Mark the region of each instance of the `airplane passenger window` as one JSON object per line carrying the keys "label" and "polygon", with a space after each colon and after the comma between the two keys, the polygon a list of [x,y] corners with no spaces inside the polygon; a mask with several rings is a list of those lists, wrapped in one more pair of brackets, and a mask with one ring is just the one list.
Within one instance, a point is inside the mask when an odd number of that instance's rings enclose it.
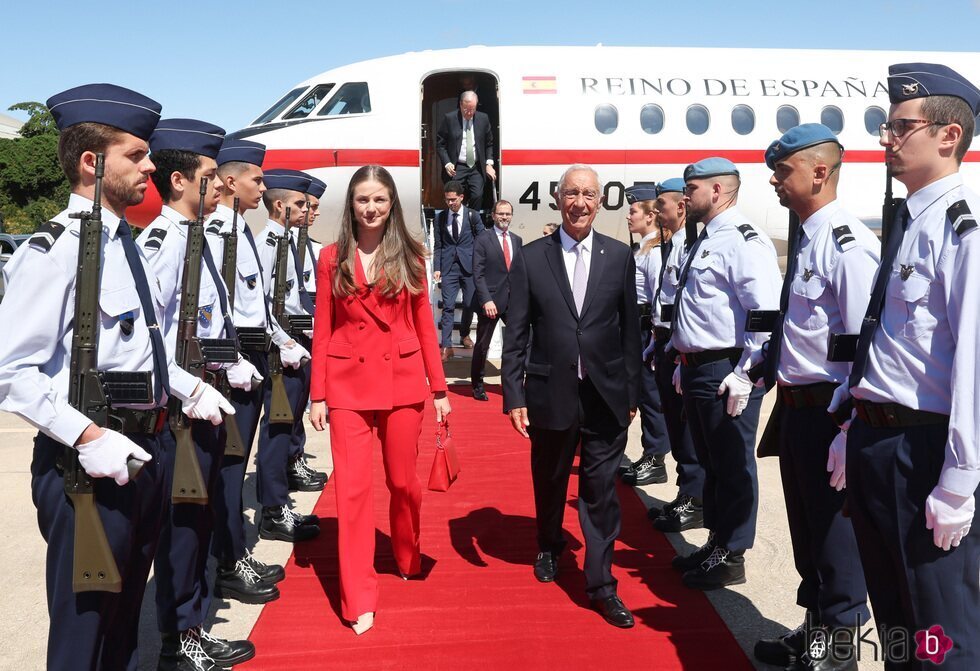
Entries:
{"label": "airplane passenger window", "polygon": [[300,103],[282,118],[286,120],[300,119],[307,117],[319,104],[323,100],[333,88],[334,83],[318,85],[303,97]]}
{"label": "airplane passenger window", "polygon": [[267,123],[275,118],[287,107],[300,97],[300,96],[308,88],[304,86],[292,90],[281,98],[271,107],[250,125],[255,125]]}
{"label": "airplane passenger window", "polygon": [[820,121],[823,125],[827,126],[835,135],[839,135],[843,129],[844,123],[843,115],[840,109],[835,106],[825,106],[821,112]]}
{"label": "airplane passenger window", "polygon": [[616,107],[610,104],[600,104],[595,108],[594,117],[594,123],[597,130],[603,134],[612,134],[618,127],[618,111]]}
{"label": "airplane passenger window", "polygon": [[776,114],[776,121],[778,130],[782,133],[786,132],[790,129],[800,124],[800,120],[799,113],[794,106],[785,105],[778,108]]}
{"label": "airplane passenger window", "polygon": [[754,130],[755,122],[755,115],[753,110],[750,106],[740,104],[735,106],[732,110],[732,126],[736,133],[740,135],[746,135],[750,133]]}
{"label": "airplane passenger window", "polygon": [[355,114],[370,113],[371,107],[368,86],[367,82],[350,82],[342,85],[334,95],[318,113],[317,116],[329,116]]}
{"label": "airplane passenger window", "polygon": [[866,109],[864,116],[864,122],[867,133],[878,138],[879,132],[879,126],[886,121],[887,116],[883,108],[872,106]]}
{"label": "airplane passenger window", "polygon": [[692,134],[699,135],[703,134],[707,131],[710,124],[710,115],[707,108],[699,104],[688,106],[686,117],[687,128]]}
{"label": "airplane passenger window", "polygon": [[643,131],[648,134],[659,134],[663,129],[665,121],[664,112],[661,107],[655,104],[646,104],[641,108],[640,115],[640,124]]}

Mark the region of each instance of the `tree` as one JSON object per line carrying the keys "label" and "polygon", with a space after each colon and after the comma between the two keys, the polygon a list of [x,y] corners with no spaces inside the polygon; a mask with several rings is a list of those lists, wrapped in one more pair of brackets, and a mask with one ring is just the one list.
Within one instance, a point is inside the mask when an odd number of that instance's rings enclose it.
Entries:
{"label": "tree", "polygon": [[58,132],[52,116],[43,104],[36,102],[24,102],[13,105],[8,109],[27,112],[30,117],[20,131],[22,137],[11,139],[0,139],[0,211],[5,221],[5,229],[11,233],[33,233],[40,224],[49,219],[60,211],[70,192],[69,184],[60,167],[57,156]]}

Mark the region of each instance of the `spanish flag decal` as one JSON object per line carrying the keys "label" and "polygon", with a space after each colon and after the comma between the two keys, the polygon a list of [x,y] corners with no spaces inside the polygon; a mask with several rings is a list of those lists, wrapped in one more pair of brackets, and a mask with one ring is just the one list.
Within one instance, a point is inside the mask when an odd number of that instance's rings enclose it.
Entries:
{"label": "spanish flag decal", "polygon": [[525,94],[557,94],[557,80],[555,76],[522,76],[523,88]]}

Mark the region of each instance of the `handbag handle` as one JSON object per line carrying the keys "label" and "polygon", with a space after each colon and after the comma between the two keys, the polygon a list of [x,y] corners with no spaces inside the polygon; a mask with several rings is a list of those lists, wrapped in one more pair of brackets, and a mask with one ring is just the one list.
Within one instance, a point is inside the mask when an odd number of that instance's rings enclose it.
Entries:
{"label": "handbag handle", "polygon": [[438,449],[442,449],[442,441],[451,437],[451,434],[449,426],[448,419],[445,419],[439,423],[436,430],[436,445]]}

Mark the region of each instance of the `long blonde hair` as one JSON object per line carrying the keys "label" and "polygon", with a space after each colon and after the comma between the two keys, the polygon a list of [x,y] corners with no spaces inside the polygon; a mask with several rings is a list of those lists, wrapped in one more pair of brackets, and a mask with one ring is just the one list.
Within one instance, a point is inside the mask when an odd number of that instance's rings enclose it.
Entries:
{"label": "long blonde hair", "polygon": [[[670,240],[672,233],[668,230],[657,226],[657,235],[646,241],[638,252],[642,255],[649,254],[652,249],[659,245],[664,244]],[[656,211],[655,205],[655,201],[649,200],[635,202],[646,215],[655,215]]]}
{"label": "long blonde hair", "polygon": [[348,186],[337,246],[337,271],[334,275],[333,288],[338,295],[351,295],[358,289],[355,278],[358,226],[353,207],[353,196],[356,186],[367,181],[377,181],[386,188],[391,199],[391,205],[380,245],[374,261],[375,275],[380,283],[379,289],[385,296],[393,296],[407,288],[410,293],[417,294],[423,290],[424,284],[426,250],[421,241],[412,236],[407,229],[394,180],[385,168],[377,165],[368,165],[360,168],[353,175]]}

